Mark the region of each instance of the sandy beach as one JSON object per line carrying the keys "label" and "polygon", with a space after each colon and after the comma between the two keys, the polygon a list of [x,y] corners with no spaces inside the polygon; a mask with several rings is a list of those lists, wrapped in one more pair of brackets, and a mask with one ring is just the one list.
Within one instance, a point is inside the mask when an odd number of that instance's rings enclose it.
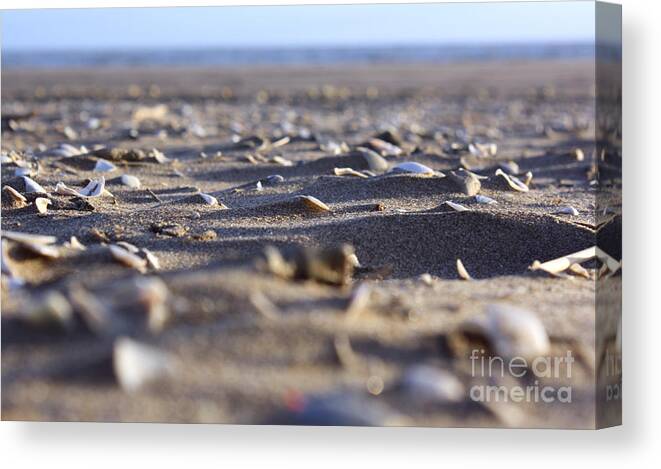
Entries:
{"label": "sandy beach", "polygon": [[[622,284],[619,272],[604,273],[602,262],[592,260],[557,276],[531,266],[594,247],[599,229],[609,234],[599,246],[616,262],[620,260],[621,203],[617,190],[596,192],[597,158],[607,179],[619,182],[617,155],[598,156],[595,147],[594,63],[585,59],[517,62],[500,61],[434,65],[209,68],[15,69],[2,71],[2,190],[3,269],[2,284],[2,419],[11,420],[182,422],[273,424],[553,427],[592,428],[598,403],[594,376],[602,374],[617,337],[616,305]],[[483,324],[494,308],[520,308],[541,321],[551,357],[575,356],[571,375],[521,378],[476,374],[469,353],[492,350],[498,343],[473,324]],[[477,402],[469,397],[470,389],[480,385],[572,387],[572,402]],[[603,306],[603,335],[595,337],[596,297]],[[57,239],[22,239],[11,232],[50,236]],[[23,175],[47,192],[32,191]]]}

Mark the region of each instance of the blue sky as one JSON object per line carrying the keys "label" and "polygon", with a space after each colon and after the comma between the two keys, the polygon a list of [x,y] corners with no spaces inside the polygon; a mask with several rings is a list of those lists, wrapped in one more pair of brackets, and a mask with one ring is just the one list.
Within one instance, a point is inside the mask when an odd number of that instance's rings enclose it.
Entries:
{"label": "blue sky", "polygon": [[100,49],[155,48],[320,46],[384,45],[510,42],[559,42],[592,41],[594,36],[594,2],[527,2],[467,4],[350,5],[307,6],[144,8],[19,10],[2,12],[2,48],[6,51],[45,49]]}

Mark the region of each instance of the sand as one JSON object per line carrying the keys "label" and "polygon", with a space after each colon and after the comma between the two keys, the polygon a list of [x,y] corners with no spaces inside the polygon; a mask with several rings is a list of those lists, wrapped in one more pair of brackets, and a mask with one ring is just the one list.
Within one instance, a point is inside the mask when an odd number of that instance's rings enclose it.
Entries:
{"label": "sand", "polygon": [[[593,376],[603,364],[599,356],[615,336],[615,323],[599,342],[595,337],[596,274],[558,278],[528,269],[535,260],[544,261],[594,246],[598,227],[618,232],[620,204],[616,191],[598,194],[590,182],[594,163],[594,70],[588,61],[315,68],[169,69],[2,71],[3,151],[31,152],[39,167],[34,179],[50,192],[53,203],[45,216],[33,207],[7,208],[3,192],[2,229],[56,236],[60,246],[74,236],[88,249],[62,248],[58,259],[29,255],[13,244],[7,256],[14,274],[27,284],[14,289],[4,274],[2,291],[2,418],[9,420],[54,420],[391,425],[552,427],[591,428],[595,423],[596,390]],[[571,350],[578,359],[571,379],[551,379],[545,384],[573,386],[573,403],[482,404],[467,399],[423,398],[429,387],[411,386],[406,377],[417,367],[448,372],[466,389],[482,381],[471,372],[469,359],[452,341],[464,321],[481,316],[494,302],[524,308],[537,315],[550,337],[553,357]],[[367,178],[333,175],[336,166],[364,170],[355,150],[386,129],[395,130],[404,154],[384,156],[390,166],[412,160],[445,174],[462,166],[485,176],[480,193],[497,201],[494,205],[480,204],[442,176],[378,173]],[[346,285],[333,285],[310,278],[283,278],[265,267],[264,248],[275,245],[287,256],[301,246],[329,248],[343,244],[352,245],[359,263]],[[58,181],[78,189],[101,174],[91,171],[98,158],[88,155],[61,158],[51,151],[63,141],[76,146],[160,150],[170,161],[113,161],[117,169],[103,175],[113,196],[82,200],[52,193]],[[132,389],[117,370],[117,347],[121,336],[150,347],[169,365],[138,389]],[[51,292],[59,292],[72,303],[75,318],[69,330],[27,324],[21,315]],[[123,240],[158,257],[161,267],[141,273],[114,260],[106,245]],[[514,192],[493,174],[501,163],[516,161],[521,180],[529,170],[534,176],[528,192]],[[497,143],[496,155],[478,156],[450,144],[466,140]],[[22,179],[14,177],[15,164],[2,164],[2,182],[24,193]],[[358,285],[366,285],[370,293],[358,312],[346,313]],[[144,298],[141,277],[160,279],[148,285],[168,291],[162,299]],[[617,299],[621,278],[617,274],[600,285],[598,290]],[[300,204],[301,195],[314,196],[331,209],[317,213]],[[90,301],[109,316],[94,329],[89,319]],[[169,321],[158,327],[149,324],[155,303]],[[123,173],[139,177],[142,188],[129,188],[120,182]],[[216,197],[227,209],[203,203],[199,191]],[[455,260],[461,259],[473,281],[460,280]],[[275,148],[259,147],[264,138],[276,143],[286,136],[290,140]],[[617,261],[622,256],[616,241],[605,250]],[[460,203],[470,210],[457,213],[443,203]],[[579,215],[557,214],[559,208],[574,206]],[[274,174],[284,179],[275,186],[266,182]],[[577,147],[586,155],[581,162],[574,155]],[[510,378],[506,384],[532,384]],[[343,141],[351,148],[336,150]]]}

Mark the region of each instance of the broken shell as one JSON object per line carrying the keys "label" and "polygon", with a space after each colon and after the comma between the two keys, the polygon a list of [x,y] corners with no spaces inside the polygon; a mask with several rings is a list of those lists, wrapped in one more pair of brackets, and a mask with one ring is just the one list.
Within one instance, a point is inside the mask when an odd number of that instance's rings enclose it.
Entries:
{"label": "broken shell", "polygon": [[379,173],[387,171],[389,166],[388,162],[380,155],[374,151],[368,148],[364,147],[358,147],[356,151],[363,159],[369,170]]}
{"label": "broken shell", "polygon": [[160,268],[160,262],[156,256],[149,250],[145,248],[142,248],[141,251],[144,255],[147,262],[149,266],[155,270],[159,270]]}
{"label": "broken shell", "polygon": [[519,173],[520,171],[519,165],[516,162],[512,161],[508,161],[506,162],[502,162],[498,164],[499,168],[503,170],[505,172],[510,175],[515,175]]}
{"label": "broken shell", "polygon": [[421,282],[428,286],[431,286],[433,283],[433,277],[428,273],[422,273],[418,278]]}
{"label": "broken shell", "polygon": [[116,340],[113,349],[113,367],[115,375],[122,389],[128,392],[133,392],[137,391],[144,386],[158,379],[169,375],[172,371],[172,365],[170,357],[166,354],[157,349],[137,342],[128,338],[123,337]]}
{"label": "broken shell", "polygon": [[575,160],[580,162],[584,161],[585,157],[584,153],[581,148],[576,148],[572,150],[571,155]]}
{"label": "broken shell", "polygon": [[442,403],[455,403],[463,401],[466,397],[466,392],[465,387],[461,381],[450,372],[426,365],[415,365],[406,370],[401,380],[401,386],[403,390],[417,401],[423,404]]}
{"label": "broken shell", "polygon": [[495,156],[497,152],[497,145],[494,143],[487,143],[483,144],[477,143],[471,143],[468,147],[469,152],[474,156],[481,157]]}
{"label": "broken shell", "polygon": [[428,175],[432,175],[437,174],[434,170],[425,165],[415,162],[404,162],[396,165],[391,169],[391,172],[400,172],[418,174]]}
{"label": "broken shell", "polygon": [[202,193],[197,194],[199,195],[206,204],[214,206],[219,204],[218,200],[214,197],[208,194]]}
{"label": "broken shell", "polygon": [[323,202],[316,198],[312,196],[305,195],[301,195],[296,197],[296,199],[301,200],[305,206],[315,211],[320,212],[326,212],[330,211],[330,207]]}
{"label": "broken shell", "polygon": [[452,202],[453,201],[447,201],[444,203],[454,210],[458,212],[469,211],[470,209],[460,204]]}
{"label": "broken shell", "polygon": [[495,176],[499,176],[503,178],[507,183],[510,188],[516,191],[521,192],[528,192],[529,190],[528,186],[526,185],[517,178],[515,176],[511,176],[502,171],[502,169],[498,168],[495,173]]}
{"label": "broken shell", "polygon": [[67,329],[72,326],[73,312],[71,305],[64,295],[56,291],[50,291],[41,297],[30,302],[21,310],[20,319],[30,324],[37,326],[44,326],[57,325]]}
{"label": "broken shell", "polygon": [[294,163],[292,161],[288,160],[281,156],[275,155],[272,159],[273,162],[278,164],[282,166],[289,167],[293,166]]}
{"label": "broken shell", "polygon": [[7,185],[2,188],[2,208],[21,208],[26,206],[28,202],[26,198],[20,193],[10,186]]}
{"label": "broken shell", "polygon": [[497,204],[497,201],[489,197],[482,195],[477,194],[475,197],[476,202],[482,204]]}
{"label": "broken shell", "polygon": [[477,195],[481,189],[481,183],[479,179],[472,173],[462,170],[456,171],[458,172],[451,171],[448,176],[463,193],[469,196]]}
{"label": "broken shell", "polygon": [[564,214],[574,216],[580,215],[577,209],[572,206],[565,206],[567,207],[563,207],[553,213],[558,214]]}
{"label": "broken shell", "polygon": [[114,259],[123,264],[129,267],[134,268],[139,271],[143,273],[146,271],[147,260],[141,258],[135,254],[118,245],[110,245],[109,248],[112,255]]}
{"label": "broken shell", "polygon": [[76,147],[67,143],[62,143],[57,147],[49,152],[51,154],[56,156],[67,157],[77,156],[82,155],[88,153],[88,149],[84,146],[79,147],[81,148],[76,148]]}
{"label": "broken shell", "polygon": [[280,175],[276,174],[275,175],[271,175],[259,181],[262,185],[276,185],[281,183],[284,182],[284,177]]}
{"label": "broken shell", "polygon": [[84,250],[87,248],[75,237],[75,236],[72,236],[69,242],[64,245],[73,249]]}
{"label": "broken shell", "polygon": [[25,192],[28,193],[42,193],[47,194],[47,191],[39,184],[37,182],[26,176],[22,176],[25,184]]}
{"label": "broken shell", "polygon": [[87,197],[97,197],[101,196],[104,192],[105,186],[105,177],[99,177],[98,179],[94,179],[89,182],[83,189],[78,192],[80,196]]}
{"label": "broken shell", "polygon": [[497,354],[505,359],[510,360],[516,357],[521,357],[530,363],[537,357],[548,355],[550,348],[550,342],[545,327],[535,314],[527,310],[519,309],[509,305],[499,304],[492,304],[487,307],[486,335]]}
{"label": "broken shell", "polygon": [[472,280],[472,278],[468,272],[465,268],[461,260],[457,258],[456,265],[459,277],[464,280]]}
{"label": "broken shell", "polygon": [[125,174],[121,176],[121,183],[126,186],[133,188],[140,188],[141,184],[140,180],[136,177],[131,175]]}
{"label": "broken shell", "polygon": [[93,170],[95,172],[111,172],[117,170],[117,167],[112,163],[104,159],[99,159],[101,160],[97,160],[96,164]]}
{"label": "broken shell", "polygon": [[532,182],[533,178],[533,173],[530,171],[526,172],[526,174],[525,172],[523,184],[524,183],[526,187],[529,187]]}
{"label": "broken shell", "polygon": [[34,202],[38,212],[41,214],[46,214],[48,209],[48,206],[52,203],[50,199],[42,197],[37,197]]}
{"label": "broken shell", "polygon": [[368,176],[351,168],[334,168],[334,174],[337,176],[353,176],[363,178],[368,178]]}
{"label": "broken shell", "polygon": [[45,235],[41,235],[19,232],[14,231],[2,230],[1,235],[2,237],[18,243],[25,244],[31,244],[48,245],[53,244],[57,242],[57,238],[54,236]]}
{"label": "broken shell", "polygon": [[403,154],[403,150],[397,146],[385,141],[378,138],[372,138],[367,143],[373,150],[379,153],[384,156],[399,156]]}

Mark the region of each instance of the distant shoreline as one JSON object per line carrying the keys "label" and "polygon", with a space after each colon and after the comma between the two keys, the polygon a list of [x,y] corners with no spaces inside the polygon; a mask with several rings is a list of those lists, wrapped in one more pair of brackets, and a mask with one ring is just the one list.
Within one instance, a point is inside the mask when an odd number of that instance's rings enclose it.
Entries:
{"label": "distant shoreline", "polygon": [[515,60],[575,59],[594,57],[594,43],[541,44],[526,44],[417,45],[407,46],[349,47],[282,48],[206,49],[149,50],[55,51],[2,51],[2,69],[40,68],[45,69],[137,67],[209,66],[224,67],[246,66],[301,65],[419,64],[437,64]]}

